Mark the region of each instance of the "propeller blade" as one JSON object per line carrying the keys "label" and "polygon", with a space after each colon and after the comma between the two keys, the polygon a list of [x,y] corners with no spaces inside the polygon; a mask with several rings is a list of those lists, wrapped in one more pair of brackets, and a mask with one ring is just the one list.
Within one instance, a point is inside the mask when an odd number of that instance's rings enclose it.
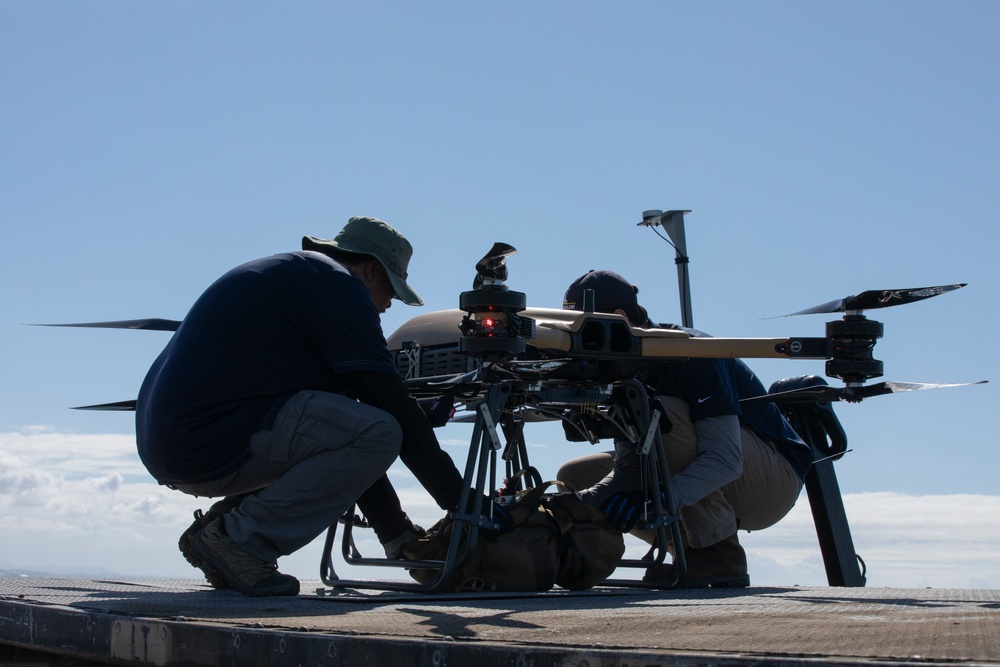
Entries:
{"label": "propeller blade", "polygon": [[172,332],[177,330],[181,323],[180,321],[157,318],[98,322],[81,323],[39,324],[33,324],[32,326],[100,328],[168,331]]}
{"label": "propeller blade", "polygon": [[881,308],[911,303],[956,290],[965,286],[966,283],[918,288],[911,288],[891,290],[872,290],[844,298],[786,315],[765,319],[775,319],[807,314],[846,312]]}
{"label": "propeller blade", "polygon": [[879,382],[871,385],[852,387],[847,387],[841,390],[842,394],[842,399],[851,402],[857,402],[865,398],[893,393],[897,393],[933,389],[967,386],[988,383],[984,380],[979,382],[961,383],[923,383],[888,381]]}
{"label": "propeller blade", "polygon": [[755,397],[741,399],[740,403],[783,402],[814,402],[818,403],[835,402],[842,399],[843,389],[838,388],[823,384],[811,386],[780,392],[770,393]]}
{"label": "propeller blade", "polygon": [[866,398],[882,395],[922,390],[968,386],[988,383],[988,380],[967,383],[921,383],[888,381],[862,386],[839,388],[826,385],[818,385],[778,392],[741,400],[741,402],[814,402],[818,403],[839,401],[858,402]]}
{"label": "propeller blade", "polygon": [[[879,393],[897,393],[922,390],[968,386],[988,383],[987,379],[982,381],[963,383],[920,383],[908,382],[886,381],[877,384],[884,385],[885,390]],[[859,391],[868,387],[857,387]]]}
{"label": "propeller blade", "polygon": [[111,411],[136,411],[136,400],[125,401],[85,406],[80,406],[72,408],[78,410]]}

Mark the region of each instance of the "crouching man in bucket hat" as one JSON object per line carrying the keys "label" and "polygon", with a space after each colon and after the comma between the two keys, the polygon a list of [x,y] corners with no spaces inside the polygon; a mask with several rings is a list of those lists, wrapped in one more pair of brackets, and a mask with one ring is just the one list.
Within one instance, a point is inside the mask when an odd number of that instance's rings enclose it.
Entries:
{"label": "crouching man in bucket hat", "polygon": [[139,458],[159,483],[195,496],[224,497],[205,514],[199,513],[178,544],[186,560],[203,571],[210,585],[254,596],[297,595],[299,580],[277,570],[277,559],[306,545],[337,521],[354,502],[364,512],[389,555],[422,531],[407,518],[385,472],[399,456],[443,510],[455,510],[463,481],[451,458],[441,449],[426,415],[406,390],[386,345],[379,318],[395,298],[410,306],[424,303],[406,281],[412,246],[399,232],[375,217],[353,217],[333,240],[304,236],[301,249],[248,262],[224,274],[199,297],[144,379],[137,399],[136,428]]}

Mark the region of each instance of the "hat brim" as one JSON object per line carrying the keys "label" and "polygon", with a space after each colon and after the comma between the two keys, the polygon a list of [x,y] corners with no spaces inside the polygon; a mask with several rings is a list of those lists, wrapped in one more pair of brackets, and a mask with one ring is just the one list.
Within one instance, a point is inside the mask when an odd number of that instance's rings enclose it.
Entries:
{"label": "hat brim", "polygon": [[408,284],[402,276],[390,269],[380,257],[370,252],[361,250],[349,243],[339,243],[335,240],[327,240],[309,236],[305,236],[302,243],[303,249],[322,252],[326,249],[332,248],[354,254],[373,257],[379,261],[389,279],[395,293],[394,297],[405,304],[413,306],[421,306],[425,303],[421,298]]}
{"label": "hat brim", "polygon": [[382,260],[376,257],[382,265],[392,285],[397,299],[408,305],[415,306],[420,306],[424,305],[424,301],[419,296],[408,284],[402,277],[388,268]]}

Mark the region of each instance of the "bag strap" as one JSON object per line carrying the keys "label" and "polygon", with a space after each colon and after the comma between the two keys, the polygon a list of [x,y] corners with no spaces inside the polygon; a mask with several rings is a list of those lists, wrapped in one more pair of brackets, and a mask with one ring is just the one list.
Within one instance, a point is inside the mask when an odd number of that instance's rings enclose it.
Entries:
{"label": "bag strap", "polygon": [[543,482],[527,489],[504,507],[507,511],[519,508],[528,507],[533,508],[540,504],[550,487],[555,486],[561,486],[562,482],[554,481]]}
{"label": "bag strap", "polygon": [[502,491],[506,493],[513,493],[518,481],[523,477],[528,477],[530,482],[534,482],[531,487],[526,485],[526,489],[541,486],[546,483],[544,483],[540,474],[536,468],[532,466],[528,466],[517,471],[508,478],[505,482]]}
{"label": "bag strap", "polygon": [[559,480],[552,480],[546,483],[547,486],[556,486],[561,487],[566,492],[576,495],[578,494],[577,490],[571,485],[563,481]]}
{"label": "bag strap", "polygon": [[505,509],[510,510],[523,507],[536,507],[540,502],[547,489],[547,485],[540,484],[526,490],[522,495],[507,505]]}

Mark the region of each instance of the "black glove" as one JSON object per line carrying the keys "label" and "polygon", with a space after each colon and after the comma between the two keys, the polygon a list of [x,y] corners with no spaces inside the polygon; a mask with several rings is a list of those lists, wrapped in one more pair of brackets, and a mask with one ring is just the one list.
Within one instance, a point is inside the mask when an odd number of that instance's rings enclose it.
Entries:
{"label": "black glove", "polygon": [[616,492],[605,500],[599,508],[608,518],[611,523],[622,532],[626,533],[633,529],[641,517],[643,505],[643,494],[638,490],[624,492]]}
{"label": "black glove", "polygon": [[455,412],[453,395],[447,393],[440,396],[428,398],[418,399],[418,403],[424,412],[432,428],[437,428],[446,425]]}

